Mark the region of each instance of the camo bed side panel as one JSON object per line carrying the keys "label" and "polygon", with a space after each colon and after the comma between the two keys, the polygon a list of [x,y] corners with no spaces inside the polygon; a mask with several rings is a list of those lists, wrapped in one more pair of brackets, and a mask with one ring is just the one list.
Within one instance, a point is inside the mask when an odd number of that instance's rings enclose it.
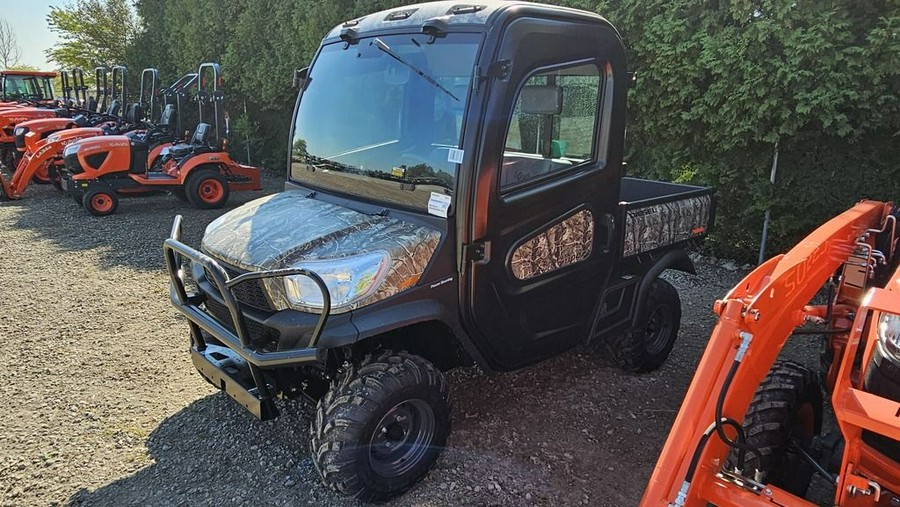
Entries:
{"label": "camo bed side panel", "polygon": [[587,259],[591,253],[594,236],[594,222],[592,213],[587,210],[582,210],[568,218],[550,227],[519,246],[514,252],[511,261],[511,269],[515,277],[520,280],[525,280],[539,276]]}
{"label": "camo bed side panel", "polygon": [[639,254],[696,237],[705,233],[711,217],[712,203],[712,195],[704,195],[630,210],[626,211],[623,251],[623,257]]}

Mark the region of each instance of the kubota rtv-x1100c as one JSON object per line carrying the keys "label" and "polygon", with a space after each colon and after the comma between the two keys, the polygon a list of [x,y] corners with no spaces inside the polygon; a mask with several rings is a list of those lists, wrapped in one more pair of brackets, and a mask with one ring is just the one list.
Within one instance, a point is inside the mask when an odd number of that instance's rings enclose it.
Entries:
{"label": "kubota rtv-x1100c", "polygon": [[[898,211],[889,203],[863,201],[818,229],[786,254],[773,257],[747,276],[713,307],[719,319],[640,504],[646,507],[688,506],[747,507],[781,506],[796,507],[816,505],[804,499],[814,472],[834,487],[833,505],[843,507],[900,506],[900,271],[895,271],[898,262]],[[810,340],[820,335],[823,343],[822,371],[779,357],[788,340]],[[823,391],[829,392],[837,428],[823,436]],[[818,292],[824,304],[811,302]]]}
{"label": "kubota rtv-x1100c", "polygon": [[468,5],[444,1],[402,7],[345,22],[327,34],[310,68],[295,75],[301,90],[293,119],[286,191],[250,202],[209,224],[199,251],[180,242],[178,224],[164,246],[174,305],[188,318],[193,363],[204,377],[263,420],[278,415],[275,398],[306,394],[318,401],[310,436],[312,458],[324,482],[342,493],[380,500],[400,493],[420,479],[434,464],[450,432],[450,390],[442,371],[474,362],[491,371],[514,370],[590,341],[601,346],[623,369],[646,372],[663,364],[676,341],[681,309],[678,292],[658,275],[666,269],[694,270],[683,248],[703,238],[712,222],[713,202],[711,189],[624,177],[622,161],[628,76],[623,47],[615,28],[597,14],[546,5],[491,1]]}

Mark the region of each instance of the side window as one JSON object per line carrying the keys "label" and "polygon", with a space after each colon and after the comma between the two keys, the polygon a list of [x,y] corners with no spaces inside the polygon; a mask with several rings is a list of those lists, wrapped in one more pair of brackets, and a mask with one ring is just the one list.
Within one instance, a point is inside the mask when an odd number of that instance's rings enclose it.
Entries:
{"label": "side window", "polygon": [[599,69],[594,63],[573,67],[559,68],[534,74],[529,78],[519,92],[508,127],[501,172],[501,189],[508,188],[591,161],[595,158],[594,149],[596,133],[601,82]]}

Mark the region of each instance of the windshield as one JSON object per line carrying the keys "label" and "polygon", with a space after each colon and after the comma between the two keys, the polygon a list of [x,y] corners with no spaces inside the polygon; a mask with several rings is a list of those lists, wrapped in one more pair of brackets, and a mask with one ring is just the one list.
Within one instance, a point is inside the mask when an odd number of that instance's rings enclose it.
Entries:
{"label": "windshield", "polygon": [[37,100],[45,96],[37,77],[24,75],[5,75],[3,81],[3,91],[4,99],[9,100],[15,100],[27,98]]}
{"label": "windshield", "polygon": [[362,39],[346,48],[344,43],[336,43],[323,47],[310,72],[296,117],[291,152],[291,179],[315,187],[359,196],[388,204],[423,210],[436,198],[447,203],[455,186],[462,122],[480,37],[476,34],[457,33],[435,38],[424,34],[383,36]]}

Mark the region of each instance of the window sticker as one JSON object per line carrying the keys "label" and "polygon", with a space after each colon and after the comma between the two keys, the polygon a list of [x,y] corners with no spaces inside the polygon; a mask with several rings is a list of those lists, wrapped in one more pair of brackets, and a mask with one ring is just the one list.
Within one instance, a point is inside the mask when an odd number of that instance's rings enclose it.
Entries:
{"label": "window sticker", "polygon": [[434,215],[445,218],[448,216],[448,212],[451,202],[451,196],[435,192],[431,192],[429,201],[428,202],[428,213]]}

